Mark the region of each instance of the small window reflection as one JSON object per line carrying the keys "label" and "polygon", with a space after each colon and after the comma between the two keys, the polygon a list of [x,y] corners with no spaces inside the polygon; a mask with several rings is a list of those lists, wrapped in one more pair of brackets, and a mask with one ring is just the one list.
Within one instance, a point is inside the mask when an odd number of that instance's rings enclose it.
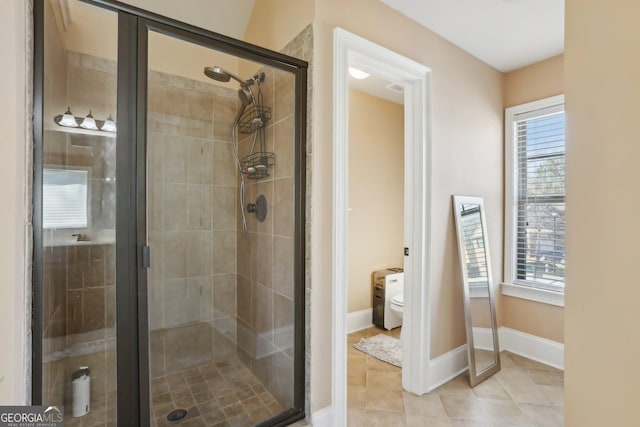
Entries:
{"label": "small window reflection", "polygon": [[43,225],[45,229],[57,229],[84,228],[88,227],[88,193],[89,171],[77,169],[44,169],[43,178]]}

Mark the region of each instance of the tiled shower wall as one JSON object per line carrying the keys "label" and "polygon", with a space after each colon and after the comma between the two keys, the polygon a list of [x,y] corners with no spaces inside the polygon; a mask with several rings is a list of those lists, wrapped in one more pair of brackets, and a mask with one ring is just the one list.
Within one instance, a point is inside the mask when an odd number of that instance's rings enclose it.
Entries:
{"label": "tiled shower wall", "polygon": [[[266,128],[266,149],[275,153],[275,166],[269,171],[270,177],[258,181],[246,179],[245,204],[254,202],[259,195],[264,195],[268,203],[268,213],[264,222],[259,222],[254,214],[247,213],[248,234],[244,235],[238,221],[238,295],[237,299],[238,331],[238,357],[249,367],[265,386],[284,407],[293,406],[294,356],[294,191],[295,155],[294,140],[295,80],[291,74],[276,69],[264,68],[265,80],[262,86],[265,106],[271,107],[272,116]],[[290,54],[302,58],[310,54],[312,48],[310,27],[287,46]],[[248,155],[253,139],[253,135],[245,135],[241,140],[240,155]]]}
{"label": "tiled shower wall", "polygon": [[148,161],[149,241],[152,252],[148,283],[151,344],[151,377],[158,377],[215,360],[221,360],[235,355],[236,331],[235,321],[236,311],[236,170],[231,141],[231,130],[238,104],[237,91],[158,72],[151,71],[149,75],[148,102]]}

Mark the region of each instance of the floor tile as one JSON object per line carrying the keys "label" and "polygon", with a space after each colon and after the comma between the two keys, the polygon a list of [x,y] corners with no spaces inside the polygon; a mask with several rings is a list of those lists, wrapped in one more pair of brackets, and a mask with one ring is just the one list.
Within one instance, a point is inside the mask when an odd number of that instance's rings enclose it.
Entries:
{"label": "floor tile", "polygon": [[474,396],[467,397],[455,395],[446,395],[444,396],[440,396],[443,406],[447,414],[451,418],[456,418],[481,421],[484,421],[482,408],[479,399]]}
{"label": "floor tile", "polygon": [[493,423],[505,423],[513,425],[520,425],[528,423],[529,421],[528,417],[522,412],[516,403],[510,400],[481,400],[480,405],[482,409],[484,420]]}
{"label": "floor tile", "polygon": [[473,427],[554,427],[563,425],[564,409],[564,375],[562,371],[508,352],[500,353],[502,370],[495,375],[473,388],[470,387],[468,374],[464,373],[444,384],[430,393],[418,396],[402,390],[401,383],[402,370],[353,348],[352,344],[362,339],[382,333],[387,335],[399,337],[400,328],[388,331],[374,327],[348,336],[348,427],[377,426],[391,427],[402,426],[412,427],[417,426],[437,427],[442,426]]}
{"label": "floor tile", "polygon": [[367,410],[367,416],[365,426],[368,427],[397,427],[395,426],[401,427],[406,425],[403,414],[396,412],[390,412],[374,410]]}
{"label": "floor tile", "polygon": [[564,409],[558,406],[527,404],[521,404],[519,405],[522,410],[533,422],[535,426],[542,427],[559,427],[564,426]]}
{"label": "floor tile", "polygon": [[403,392],[403,399],[405,411],[406,414],[434,417],[445,417],[447,416],[439,395],[434,392],[422,395],[423,396],[417,396],[411,393]]}
{"label": "floor tile", "polygon": [[367,370],[366,385],[367,388],[376,388],[399,391],[402,391],[402,385],[401,370],[399,369],[396,371],[383,371]]}
{"label": "floor tile", "polygon": [[440,417],[428,416],[413,414],[406,414],[406,423],[407,427],[449,427],[450,425],[449,420],[445,417]]}
{"label": "floor tile", "polygon": [[366,408],[366,387],[362,386],[347,386],[347,403],[349,408]]}
{"label": "floor tile", "polygon": [[510,398],[503,386],[493,377],[491,377],[471,389],[472,392],[476,397],[485,399],[510,400]]}
{"label": "floor tile", "polygon": [[347,423],[348,427],[365,427],[366,421],[366,415],[367,411],[363,408],[349,408],[347,414]]}
{"label": "floor tile", "polygon": [[366,406],[367,410],[377,410],[390,411],[402,413],[404,410],[404,406],[401,392],[397,391],[381,389],[368,389],[366,395]]}

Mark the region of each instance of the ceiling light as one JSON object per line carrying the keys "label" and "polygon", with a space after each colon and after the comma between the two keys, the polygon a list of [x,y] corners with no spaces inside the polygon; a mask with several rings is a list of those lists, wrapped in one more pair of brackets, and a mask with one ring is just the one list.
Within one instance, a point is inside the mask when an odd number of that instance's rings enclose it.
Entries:
{"label": "ceiling light", "polygon": [[348,71],[351,76],[352,77],[356,79],[360,80],[368,78],[371,75],[359,69],[353,67],[349,67]]}
{"label": "ceiling light", "polygon": [[80,125],[83,128],[91,130],[98,130],[95,119],[93,117],[90,110],[89,114],[85,117],[83,121]]}

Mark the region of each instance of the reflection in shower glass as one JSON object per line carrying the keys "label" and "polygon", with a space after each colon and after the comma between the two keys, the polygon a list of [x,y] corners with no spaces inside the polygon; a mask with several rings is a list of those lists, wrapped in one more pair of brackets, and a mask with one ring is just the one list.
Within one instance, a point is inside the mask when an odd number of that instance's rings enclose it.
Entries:
{"label": "reflection in shower glass", "polygon": [[[150,31],[147,115],[148,237],[153,259],[148,275],[148,300],[152,418],[155,425],[165,425],[168,416],[178,409],[186,409],[186,418],[200,418],[205,425],[255,425],[292,407],[294,402],[293,210],[294,134],[293,121],[294,77],[288,73],[246,61]],[[247,211],[247,206],[263,195],[269,206],[264,221],[258,221],[255,214]],[[170,61],[165,58],[183,58]]]}
{"label": "reflection in shower glass", "polygon": [[[65,26],[59,18],[61,2],[44,0],[44,73],[43,162],[43,241],[42,254],[43,377],[42,404],[64,406],[65,426],[115,425],[116,415],[115,266],[115,219],[116,197],[115,177],[116,133],[82,129],[72,122],[64,126],[53,120],[71,110],[80,119],[91,112],[96,119],[117,118],[116,99],[117,14],[74,0],[67,1],[70,19]],[[114,43],[104,42],[104,34],[113,35]],[[85,44],[81,46],[77,39],[82,39]]]}

